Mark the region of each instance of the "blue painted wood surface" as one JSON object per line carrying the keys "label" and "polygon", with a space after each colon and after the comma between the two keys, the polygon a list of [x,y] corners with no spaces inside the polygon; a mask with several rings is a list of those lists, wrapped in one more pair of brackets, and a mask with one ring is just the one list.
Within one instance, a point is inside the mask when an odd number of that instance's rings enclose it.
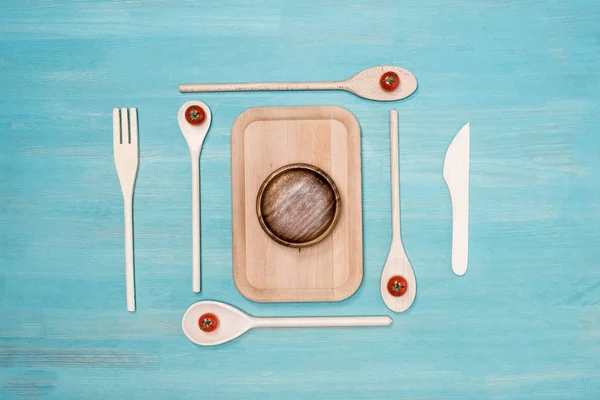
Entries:
{"label": "blue painted wood surface", "polygon": [[[258,2],[8,1],[0,3],[0,399],[305,399],[600,399],[600,179],[600,3],[589,0],[318,1],[271,0]],[[231,269],[231,221],[229,133],[234,117],[251,106],[340,105],[354,113],[362,126],[365,278],[357,294],[340,303],[300,304],[255,304],[244,299],[234,287]],[[229,302],[255,315],[368,315],[389,313],[379,296],[379,276],[391,241],[388,115],[391,106],[399,109],[403,238],[420,286],[416,301],[408,312],[395,316],[392,328],[252,331],[236,341],[217,348],[199,348],[186,339],[179,328],[181,315],[194,300],[215,299]],[[381,63],[399,65],[415,73],[420,85],[413,97],[395,104],[370,102],[342,92],[178,94],[178,83],[285,80],[337,80]],[[139,107],[141,159],[134,205],[138,313],[129,314],[125,307],[122,199],[112,157],[111,108]],[[454,134],[467,120],[472,122],[472,157],[470,262],[468,274],[460,279],[450,272],[451,207],[442,175],[443,156]],[[203,293],[191,293],[190,160],[175,118],[181,103],[198,98],[211,105],[214,119],[201,157]]]}

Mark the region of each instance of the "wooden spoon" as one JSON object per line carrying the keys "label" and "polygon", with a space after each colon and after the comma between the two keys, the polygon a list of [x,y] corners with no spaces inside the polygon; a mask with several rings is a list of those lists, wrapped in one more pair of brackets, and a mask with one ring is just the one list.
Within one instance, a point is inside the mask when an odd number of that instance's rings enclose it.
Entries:
{"label": "wooden spoon", "polygon": [[[411,95],[417,89],[417,82],[415,76],[407,70],[396,66],[377,66],[362,71],[351,78],[343,81],[323,82],[298,82],[262,83],[202,84],[179,84],[179,91],[183,93],[192,92],[215,92],[238,91],[284,91],[307,90],[342,90],[350,92],[360,97],[377,101],[391,101],[403,99]],[[389,91],[384,90],[380,85],[380,79],[385,72],[395,72],[401,81],[396,89]]]}
{"label": "wooden spoon", "polygon": [[219,345],[237,338],[249,330],[255,328],[331,327],[380,326],[389,326],[393,320],[387,316],[355,317],[333,317],[257,318],[249,315],[230,305],[214,301],[202,301],[189,306],[182,319],[182,328],[186,336],[193,342],[199,345],[206,346]]}
{"label": "wooden spoon", "polygon": [[191,157],[192,169],[192,270],[193,292],[199,293],[201,289],[200,266],[200,184],[199,159],[203,143],[209,129],[211,122],[211,113],[209,108],[205,103],[198,101],[191,101],[184,104],[180,109],[178,115],[178,120],[181,131],[188,145]]}
{"label": "wooden spoon", "polygon": [[402,312],[408,309],[413,302],[416,295],[416,282],[414,273],[402,244],[400,225],[399,169],[398,154],[398,115],[397,110],[390,110],[390,117],[391,173],[392,201],[392,244],[381,277],[381,295],[387,307],[391,310],[397,312]]}

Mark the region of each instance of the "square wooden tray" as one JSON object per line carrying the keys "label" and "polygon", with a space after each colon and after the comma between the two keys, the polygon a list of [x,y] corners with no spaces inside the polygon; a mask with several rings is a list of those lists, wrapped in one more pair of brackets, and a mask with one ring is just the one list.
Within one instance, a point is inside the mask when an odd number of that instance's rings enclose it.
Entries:
{"label": "square wooden tray", "polygon": [[[251,300],[259,302],[283,302],[340,301],[352,295],[361,284],[363,273],[362,246],[362,214],[360,128],[356,118],[348,111],[339,107],[270,107],[245,110],[235,121],[231,134],[233,238],[233,271],[235,284],[242,295]],[[261,184],[273,170],[292,163],[306,163],[322,168],[335,182],[341,195],[341,214],[333,231],[319,243],[301,249],[286,247],[269,238],[259,224],[256,211],[256,198]]]}

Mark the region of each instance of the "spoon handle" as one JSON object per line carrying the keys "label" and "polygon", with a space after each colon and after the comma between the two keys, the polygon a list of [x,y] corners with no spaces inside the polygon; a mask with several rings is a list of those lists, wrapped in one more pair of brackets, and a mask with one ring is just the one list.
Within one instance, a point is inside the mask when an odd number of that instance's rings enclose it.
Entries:
{"label": "spoon handle", "polygon": [[401,243],[400,218],[400,214],[399,173],[398,136],[398,114],[397,110],[393,109],[390,112],[390,143],[391,165],[392,206],[392,241],[394,245]]}
{"label": "spoon handle", "polygon": [[133,233],[132,210],[132,201],[133,193],[130,193],[124,197],[124,219],[125,241],[126,276],[126,292],[127,310],[131,312],[135,311],[136,308],[135,295],[134,260],[133,255]]}
{"label": "spoon handle", "polygon": [[334,81],[332,82],[276,82],[254,83],[237,83],[225,84],[221,83],[213,84],[182,84],[178,86],[181,93],[202,92],[218,92],[241,91],[280,91],[325,90],[346,90],[347,85],[345,81]]}
{"label": "spoon handle", "polygon": [[192,152],[191,156],[192,168],[192,284],[194,293],[199,293],[201,289],[200,258],[200,187],[199,164],[199,155]]}
{"label": "spoon handle", "polygon": [[392,319],[387,316],[373,316],[369,317],[315,317],[281,318],[254,318],[255,327],[283,328],[288,327],[343,327],[366,326],[387,326],[392,323]]}

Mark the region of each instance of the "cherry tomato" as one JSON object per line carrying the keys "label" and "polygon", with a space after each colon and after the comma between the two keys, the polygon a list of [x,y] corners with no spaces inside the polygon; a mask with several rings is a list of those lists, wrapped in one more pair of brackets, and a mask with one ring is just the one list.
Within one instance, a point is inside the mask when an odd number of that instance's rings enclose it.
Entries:
{"label": "cherry tomato", "polygon": [[185,117],[188,123],[192,125],[200,125],[206,120],[206,114],[202,107],[196,105],[192,105],[186,109],[185,113]]}
{"label": "cherry tomato", "polygon": [[388,291],[392,296],[397,297],[403,296],[406,293],[408,286],[407,282],[404,277],[397,275],[399,276],[393,276],[388,282],[387,287]]}
{"label": "cherry tomato", "polygon": [[211,313],[205,313],[199,318],[198,323],[200,329],[205,332],[211,332],[215,330],[219,325],[219,320],[217,316],[215,314]]}
{"label": "cherry tomato", "polygon": [[392,91],[396,89],[399,85],[400,83],[400,79],[398,75],[394,72],[388,71],[383,74],[380,79],[380,85],[383,90],[388,91]]}

